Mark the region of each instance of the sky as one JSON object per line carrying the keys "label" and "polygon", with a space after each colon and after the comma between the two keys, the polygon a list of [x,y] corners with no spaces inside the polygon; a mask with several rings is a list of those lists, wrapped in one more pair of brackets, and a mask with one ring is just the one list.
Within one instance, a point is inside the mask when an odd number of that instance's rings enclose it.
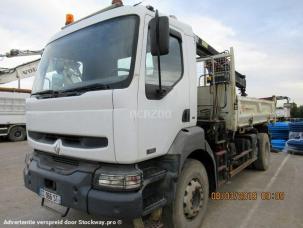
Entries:
{"label": "sky", "polygon": [[[250,97],[265,97],[275,95],[289,96],[295,103],[303,105],[303,0],[297,0],[228,0],[193,0],[189,1],[175,0],[145,0],[142,5],[151,5],[163,13],[176,16],[179,20],[192,26],[195,33],[218,50],[223,51],[234,47],[236,63],[236,69],[247,76],[247,92]],[[0,53],[4,53],[13,48],[36,50],[43,48],[52,35],[59,31],[64,24],[66,13],[73,13],[76,19],[83,17],[109,5],[112,0],[29,0],[25,1],[17,0],[1,0],[0,5]],[[28,61],[37,57],[25,57],[10,59],[0,59],[0,67],[11,67]],[[124,4],[132,5],[141,0],[124,0]],[[30,86],[27,79],[24,86]]]}

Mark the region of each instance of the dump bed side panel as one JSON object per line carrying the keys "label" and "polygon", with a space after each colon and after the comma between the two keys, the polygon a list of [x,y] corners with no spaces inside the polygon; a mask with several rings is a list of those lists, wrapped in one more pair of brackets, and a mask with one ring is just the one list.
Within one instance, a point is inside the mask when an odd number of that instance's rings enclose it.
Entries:
{"label": "dump bed side panel", "polygon": [[274,119],[275,117],[275,102],[261,99],[253,98],[238,96],[238,121],[237,125],[238,127],[242,127],[264,123]]}
{"label": "dump bed side panel", "polygon": [[31,95],[28,93],[8,92],[0,92],[0,125],[13,124],[18,124],[25,123],[25,100]]}

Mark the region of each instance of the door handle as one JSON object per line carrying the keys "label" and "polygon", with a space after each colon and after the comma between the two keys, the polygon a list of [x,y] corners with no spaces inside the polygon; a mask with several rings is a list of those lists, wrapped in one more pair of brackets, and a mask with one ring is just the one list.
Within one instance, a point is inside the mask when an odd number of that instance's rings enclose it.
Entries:
{"label": "door handle", "polygon": [[182,122],[190,122],[190,109],[186,109],[183,111],[182,118]]}

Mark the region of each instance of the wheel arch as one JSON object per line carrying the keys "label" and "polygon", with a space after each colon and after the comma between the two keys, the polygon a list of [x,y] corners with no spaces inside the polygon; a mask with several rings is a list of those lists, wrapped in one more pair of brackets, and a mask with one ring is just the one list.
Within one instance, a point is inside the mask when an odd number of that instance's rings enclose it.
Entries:
{"label": "wheel arch", "polygon": [[213,192],[216,190],[217,186],[217,180],[215,163],[213,161],[212,157],[206,152],[202,150],[195,150],[197,151],[193,151],[187,158],[193,159],[197,160],[203,164],[207,172],[209,183],[209,193]]}
{"label": "wheel arch", "polygon": [[215,191],[217,187],[217,181],[216,164],[215,160],[214,155],[208,143],[205,138],[205,131],[200,127],[196,126],[182,129],[177,135],[168,153],[169,154],[179,155],[180,157],[179,165],[178,170],[179,168],[179,173],[181,172],[185,162],[187,158],[195,159],[199,161],[204,165],[208,175],[209,180],[210,192]]}
{"label": "wheel arch", "polygon": [[20,126],[18,127],[23,127],[26,131],[26,125],[24,124],[9,124],[8,127],[8,135],[9,133],[10,132],[12,128],[16,127]]}

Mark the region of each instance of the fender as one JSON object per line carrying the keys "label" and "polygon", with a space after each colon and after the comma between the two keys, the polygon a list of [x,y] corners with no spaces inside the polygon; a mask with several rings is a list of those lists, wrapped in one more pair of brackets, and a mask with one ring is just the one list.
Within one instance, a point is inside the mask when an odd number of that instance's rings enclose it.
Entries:
{"label": "fender", "polygon": [[208,143],[205,138],[205,134],[204,129],[200,127],[195,126],[193,127],[185,128],[179,131],[168,152],[168,155],[179,155],[180,157],[179,165],[178,169],[179,173],[180,173],[184,164],[185,160],[189,157],[192,152],[199,150],[203,153],[207,153],[211,159],[213,164],[214,169],[213,171],[215,179],[215,183],[217,183],[216,163],[215,160],[214,155]]}

